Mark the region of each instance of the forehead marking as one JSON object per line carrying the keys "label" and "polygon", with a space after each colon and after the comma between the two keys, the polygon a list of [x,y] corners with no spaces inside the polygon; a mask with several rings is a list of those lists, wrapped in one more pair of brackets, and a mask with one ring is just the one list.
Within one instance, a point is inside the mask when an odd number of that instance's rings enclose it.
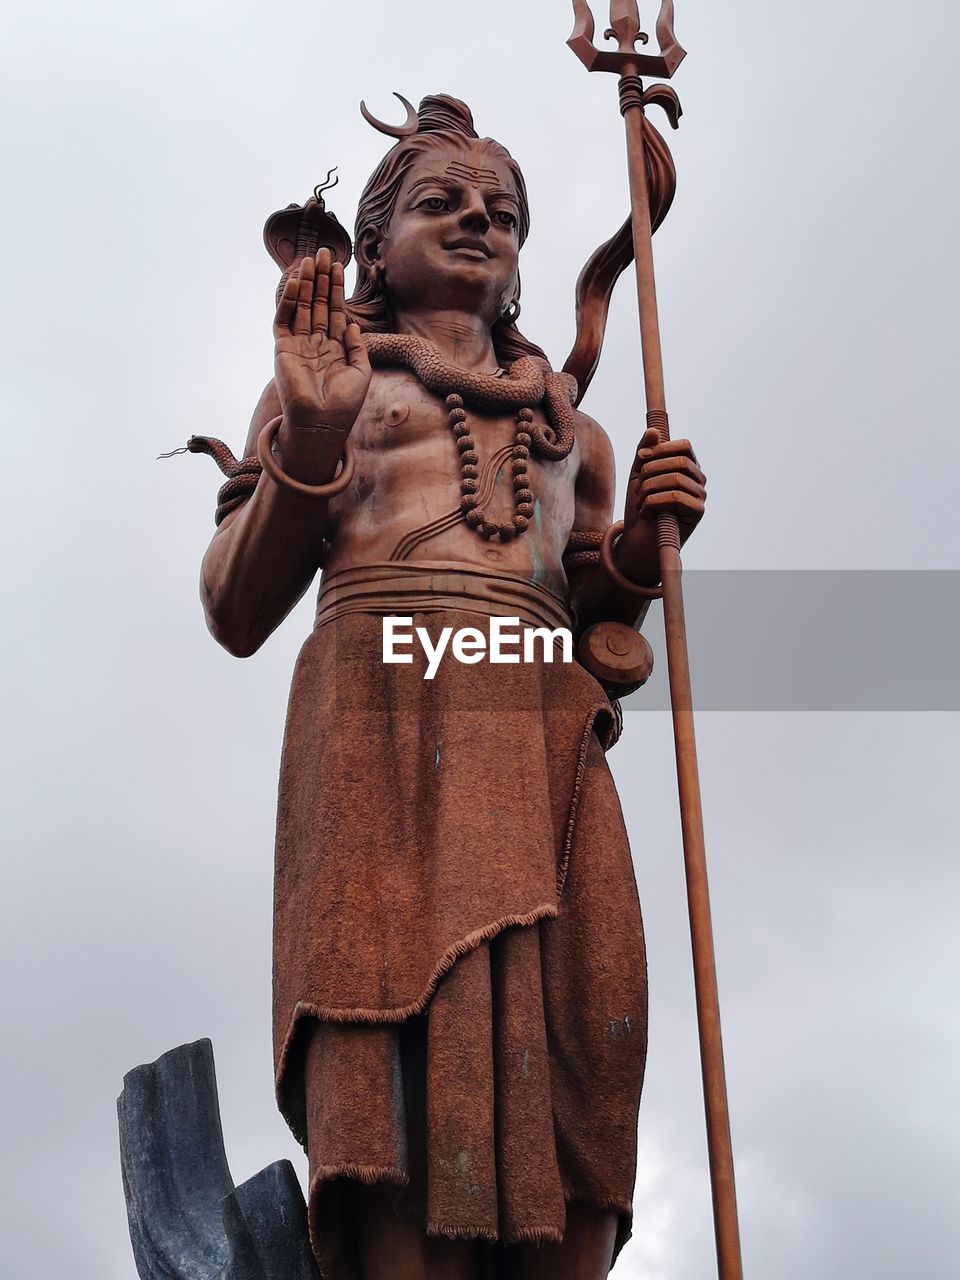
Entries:
{"label": "forehead marking", "polygon": [[447,165],[446,172],[452,176],[470,181],[475,187],[481,184],[492,185],[498,185],[499,179],[496,170],[469,165],[455,161]]}

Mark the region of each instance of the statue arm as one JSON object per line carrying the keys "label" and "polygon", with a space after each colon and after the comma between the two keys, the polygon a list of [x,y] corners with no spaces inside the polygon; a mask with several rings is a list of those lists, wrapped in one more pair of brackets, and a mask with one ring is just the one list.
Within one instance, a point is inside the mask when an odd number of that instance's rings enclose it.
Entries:
{"label": "statue arm", "polygon": [[[615,486],[615,458],[611,443],[605,431],[596,421],[584,414],[578,412],[576,429],[580,455],[580,465],[576,481],[574,531],[602,534],[614,520]],[[620,621],[639,628],[649,606],[650,601],[625,591],[612,582],[600,563],[569,567],[567,571],[571,589],[571,598],[579,633],[599,621]]]}
{"label": "statue arm", "polygon": [[[274,320],[275,378],[264,392],[252,419],[244,456],[256,454],[259,433],[274,417],[283,416],[273,447],[280,469],[292,479],[314,487],[332,482],[348,436],[363,405],[372,372],[358,325],[346,323],[342,264],[332,261],[329,249],[321,247],[315,258],[305,257],[284,285]],[[262,472],[251,497],[222,521],[203,561],[200,592],[209,628],[218,642],[238,657],[255,652],[305,593],[321,563],[329,502],[328,497],[296,492]]]}
{"label": "statue arm", "polygon": [[[249,656],[257,650],[308,589],[321,563],[328,501],[307,497],[278,486],[264,472],[249,500],[222,520],[204,557],[201,573],[201,596],[208,627],[216,640],[235,656]],[[264,426],[282,412],[275,381],[269,382],[252,417],[243,457],[256,454],[257,437]]]}
{"label": "statue arm", "polygon": [[[704,513],[707,483],[688,439],[659,441],[656,430],[647,429],[638,445],[628,481],[623,519],[625,528],[612,549],[617,566],[625,577],[641,586],[655,586],[659,579],[659,551],[657,541],[657,518],[662,512],[677,516],[681,545],[685,543]],[[580,413],[577,428],[581,449],[581,464],[577,479],[574,530],[603,531],[610,525],[615,495],[615,463],[611,443],[599,424]],[[571,578],[571,592],[580,630],[602,619],[640,625],[650,602],[616,586],[599,564]]]}

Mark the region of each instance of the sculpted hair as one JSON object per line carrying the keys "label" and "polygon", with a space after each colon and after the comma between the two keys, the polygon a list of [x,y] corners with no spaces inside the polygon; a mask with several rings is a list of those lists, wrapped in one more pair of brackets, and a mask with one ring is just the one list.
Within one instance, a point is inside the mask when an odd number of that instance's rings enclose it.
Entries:
{"label": "sculpted hair", "polygon": [[[474,141],[507,164],[516,188],[519,203],[518,236],[521,247],[530,231],[529,204],[522,172],[507,150],[491,138],[479,139],[470,110],[463,102],[445,95],[424,97],[420,105],[416,132],[400,140],[386,155],[368,182],[359,202],[354,239],[356,245],[372,231],[379,241],[387,232],[405,176],[418,158],[451,142]],[[358,256],[355,291],[347,303],[347,311],[365,332],[392,332],[392,320],[388,300],[375,277],[371,275]],[[498,359],[507,364],[525,354],[545,358],[543,351],[520,333],[515,324],[501,317],[492,327],[491,334]]]}

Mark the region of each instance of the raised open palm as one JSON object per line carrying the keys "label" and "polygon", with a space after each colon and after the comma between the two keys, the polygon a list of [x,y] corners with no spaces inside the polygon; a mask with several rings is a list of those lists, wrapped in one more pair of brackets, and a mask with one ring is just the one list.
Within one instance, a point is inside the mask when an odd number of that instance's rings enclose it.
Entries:
{"label": "raised open palm", "polygon": [[274,325],[275,347],[275,380],[285,420],[292,427],[306,429],[323,426],[347,433],[352,428],[365,398],[371,377],[371,366],[358,324],[347,322],[344,307],[344,278],[342,264],[333,261],[329,249],[321,248],[315,257],[305,257],[287,279],[278,303]]}

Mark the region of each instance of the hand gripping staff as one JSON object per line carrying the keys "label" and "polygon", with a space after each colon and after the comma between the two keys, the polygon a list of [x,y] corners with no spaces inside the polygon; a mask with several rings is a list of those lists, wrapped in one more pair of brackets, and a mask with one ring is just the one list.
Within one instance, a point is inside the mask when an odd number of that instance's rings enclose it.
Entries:
{"label": "hand gripping staff", "polygon": [[[696,998],[719,1280],[743,1280],[709,897],[682,590],[679,529],[675,514],[660,514],[657,523],[667,652]],[[589,70],[618,74],[620,107],[625,123],[631,206],[631,223],[636,272],[648,427],[658,430],[661,442],[669,438],[652,250],[651,212],[646,167],[644,106],[654,101],[665,108],[675,128],[680,104],[671,88],[661,84],[643,92],[641,73],[670,78],[686,55],[673,33],[673,0],[664,0],[655,29],[660,54],[637,52],[637,44],[647,45],[650,37],[641,31],[637,0],[610,0],[610,24],[604,37],[618,40],[617,52],[594,47],[594,19],[585,0],[573,0],[575,26],[568,45]]]}

